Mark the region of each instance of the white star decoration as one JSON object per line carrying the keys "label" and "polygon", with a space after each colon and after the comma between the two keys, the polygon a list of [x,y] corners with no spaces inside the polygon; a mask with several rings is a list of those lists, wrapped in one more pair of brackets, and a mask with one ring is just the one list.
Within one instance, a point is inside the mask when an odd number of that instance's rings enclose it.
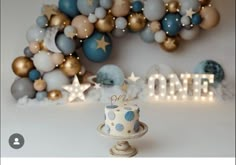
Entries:
{"label": "white star decoration", "polygon": [[95,89],[100,89],[101,87],[101,85],[97,83],[95,83],[94,86]]}
{"label": "white star decoration", "polygon": [[140,80],[140,77],[136,77],[134,73],[135,72],[132,72],[130,77],[128,77],[128,79],[134,82],[136,82],[139,78]]}
{"label": "white star decoration", "polygon": [[190,17],[191,19],[193,15],[193,14],[197,13],[196,12],[195,13],[191,7],[190,9],[186,10],[186,15]]}
{"label": "white star decoration", "polygon": [[71,85],[67,85],[63,86],[63,89],[69,92],[70,95],[69,96],[68,101],[71,102],[75,100],[77,98],[81,99],[83,102],[85,99],[84,92],[92,85],[88,84],[80,84],[80,83],[77,76],[74,76],[74,79],[72,84]]}

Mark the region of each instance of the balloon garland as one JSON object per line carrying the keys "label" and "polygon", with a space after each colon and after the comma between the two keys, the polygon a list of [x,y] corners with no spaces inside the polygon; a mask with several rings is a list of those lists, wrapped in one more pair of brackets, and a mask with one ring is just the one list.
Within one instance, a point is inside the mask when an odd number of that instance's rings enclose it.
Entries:
{"label": "balloon garland", "polygon": [[51,100],[56,100],[62,97],[61,91],[63,86],[70,84],[72,78],[76,75],[81,79],[85,80],[91,73],[87,72],[84,67],[80,62],[76,50],[82,47],[83,53],[90,61],[97,62],[103,62],[108,59],[112,51],[112,41],[111,36],[118,37],[122,37],[128,32],[138,32],[143,41],[149,43],[159,43],[164,50],[171,52],[178,48],[180,40],[191,40],[198,36],[200,29],[207,30],[216,26],[219,22],[220,16],[217,10],[210,4],[211,0],[143,0],[130,1],[128,0],[59,0],[58,7],[55,5],[44,5],[42,8],[42,15],[36,19],[36,24],[29,28],[26,35],[27,40],[29,44],[24,50],[24,56],[17,57],[12,64],[13,72],[19,77],[12,85],[11,92],[16,100],[24,96],[31,98],[35,98],[40,101],[47,97]]}

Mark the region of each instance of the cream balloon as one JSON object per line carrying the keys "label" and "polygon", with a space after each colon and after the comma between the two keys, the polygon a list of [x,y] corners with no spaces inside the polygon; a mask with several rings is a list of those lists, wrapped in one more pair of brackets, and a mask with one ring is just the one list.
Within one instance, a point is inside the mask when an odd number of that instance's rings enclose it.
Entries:
{"label": "cream balloon", "polygon": [[33,60],[34,65],[36,68],[38,70],[42,72],[47,72],[51,71],[55,68],[55,64],[53,62],[51,58],[51,54],[49,52],[45,51],[40,51],[40,52],[34,55]]}
{"label": "cream balloon", "polygon": [[59,28],[57,27],[49,27],[51,28],[47,28],[46,34],[44,39],[44,43],[48,50],[49,50],[56,53],[61,53],[61,52],[57,46],[56,43],[56,36],[59,30]]}

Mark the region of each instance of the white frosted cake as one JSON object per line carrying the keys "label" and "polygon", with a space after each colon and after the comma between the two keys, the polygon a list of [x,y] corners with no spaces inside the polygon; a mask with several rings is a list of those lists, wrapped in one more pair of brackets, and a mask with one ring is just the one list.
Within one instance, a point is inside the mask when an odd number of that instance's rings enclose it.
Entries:
{"label": "white frosted cake", "polygon": [[114,105],[110,105],[105,107],[105,124],[104,129],[105,133],[106,133],[113,136],[128,136],[137,133],[139,130],[140,123],[139,120],[139,114],[140,110],[138,106],[136,105],[118,105],[120,106]]}

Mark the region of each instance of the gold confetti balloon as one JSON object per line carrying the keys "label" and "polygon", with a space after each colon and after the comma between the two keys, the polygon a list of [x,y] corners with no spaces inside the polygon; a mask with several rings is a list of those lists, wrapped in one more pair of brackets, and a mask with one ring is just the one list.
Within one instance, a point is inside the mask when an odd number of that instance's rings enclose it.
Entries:
{"label": "gold confetti balloon", "polygon": [[62,98],[62,94],[60,90],[51,90],[53,91],[49,91],[47,95],[48,99],[53,101],[58,100],[61,98]]}
{"label": "gold confetti balloon", "polygon": [[202,6],[206,6],[210,4],[211,0],[199,0],[199,1]]}
{"label": "gold confetti balloon", "polygon": [[128,28],[134,32],[138,32],[145,28],[146,24],[146,19],[143,14],[139,13],[133,13],[129,15],[128,18]]}
{"label": "gold confetti balloon", "polygon": [[28,75],[31,69],[32,70],[34,68],[33,61],[29,58],[28,57],[20,56],[21,57],[17,57],[13,62],[12,65],[12,69],[15,74],[20,77],[28,77]]}
{"label": "gold confetti balloon", "polygon": [[169,2],[167,6],[167,8],[168,12],[173,13],[175,13],[179,11],[179,6],[180,8],[179,3],[180,2],[174,1],[170,2]]}
{"label": "gold confetti balloon", "polygon": [[156,21],[152,21],[150,24],[150,28],[153,33],[157,32],[157,31],[161,30],[161,26],[160,22]]}
{"label": "gold confetti balloon", "polygon": [[79,73],[80,69],[81,69],[81,65],[79,61],[76,57],[72,56],[68,56],[64,59],[66,60],[60,65],[60,69],[68,76],[73,76]]}
{"label": "gold confetti balloon", "polygon": [[113,0],[113,5],[111,9],[111,12],[113,16],[120,17],[126,16],[128,15],[130,10],[130,6],[131,4],[129,0]]}
{"label": "gold confetti balloon", "polygon": [[87,38],[93,33],[94,29],[94,25],[91,23],[89,21],[87,17],[83,15],[78,15],[80,16],[76,16],[72,21],[72,24],[71,25],[76,28],[77,32],[77,37],[81,38],[79,39],[83,39]]}
{"label": "gold confetti balloon", "polygon": [[167,37],[167,38],[161,45],[161,46],[164,50],[168,52],[172,52],[176,50],[179,46],[179,40],[176,36],[175,38],[173,37]]}
{"label": "gold confetti balloon", "polygon": [[66,26],[70,25],[71,22],[69,18],[65,15],[61,13],[60,13],[56,15],[53,15],[50,20],[50,26],[56,26],[60,28],[60,30],[64,29]]}
{"label": "gold confetti balloon", "polygon": [[110,14],[108,14],[104,19],[100,19],[96,22],[95,26],[97,31],[98,30],[100,32],[110,32],[114,29],[115,25],[115,21],[113,16]]}
{"label": "gold confetti balloon", "polygon": [[45,81],[42,79],[38,79],[37,81],[36,79],[33,85],[35,90],[38,91],[44,91],[45,90],[47,85]]}
{"label": "gold confetti balloon", "polygon": [[200,25],[201,28],[207,30],[213,28],[218,25],[218,24],[220,20],[220,15],[216,8],[212,7],[205,6],[207,7],[202,8],[200,12],[201,18],[202,16],[202,21]]}

